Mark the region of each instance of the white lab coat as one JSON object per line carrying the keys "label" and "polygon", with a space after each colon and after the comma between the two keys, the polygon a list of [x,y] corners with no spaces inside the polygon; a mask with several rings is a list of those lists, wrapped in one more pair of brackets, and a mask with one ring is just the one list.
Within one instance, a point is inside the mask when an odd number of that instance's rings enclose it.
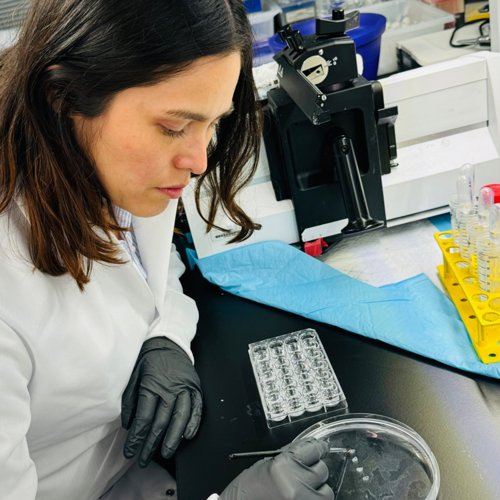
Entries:
{"label": "white lab coat", "polygon": [[166,336],[181,346],[191,358],[190,342],[195,333],[198,313],[193,300],[184,295],[178,279],[184,268],[173,247],[171,252],[176,203],[172,202],[162,214],[151,218],[133,218],[133,224],[142,261],[148,276],[147,283],[125,252],[121,257],[129,261],[122,265],[94,264],[90,282],[82,294],[70,276],[53,277],[35,270],[30,262],[25,237],[28,222],[21,206],[14,202],[7,213],[0,214],[0,500],[96,500],[133,464],[123,457],[122,448],[125,434],[120,425],[121,397],[143,342],[153,336]]}

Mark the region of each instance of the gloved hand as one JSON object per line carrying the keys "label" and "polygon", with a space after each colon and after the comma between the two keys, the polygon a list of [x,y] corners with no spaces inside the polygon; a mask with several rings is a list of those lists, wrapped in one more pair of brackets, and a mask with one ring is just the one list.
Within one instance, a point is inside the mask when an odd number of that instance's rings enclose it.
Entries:
{"label": "gloved hand", "polygon": [[220,495],[220,500],[334,500],[333,490],[326,484],[329,474],[327,466],[321,459],[326,456],[329,448],[328,444],[324,441],[309,438],[292,443],[283,449],[282,453],[271,459],[267,458],[259,461],[236,477]]}
{"label": "gloved hand", "polygon": [[143,344],[129,382],[122,396],[122,426],[129,431],[124,447],[124,455],[129,459],[140,451],[139,464],[144,467],[149,463],[155,450],[162,442],[161,453],[164,458],[172,457],[182,438],[191,439],[196,434],[201,420],[202,398],[199,378],[190,359],[183,349],[172,341],[164,337],[156,337],[148,340]]}

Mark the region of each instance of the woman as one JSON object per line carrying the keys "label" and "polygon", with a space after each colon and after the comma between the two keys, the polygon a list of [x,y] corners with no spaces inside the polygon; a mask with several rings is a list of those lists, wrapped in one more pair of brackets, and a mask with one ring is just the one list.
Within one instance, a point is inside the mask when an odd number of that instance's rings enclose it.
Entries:
{"label": "woman", "polygon": [[[0,442],[0,488],[2,499],[23,500],[161,498],[176,491],[165,471],[149,461],[157,448],[165,458],[171,457],[181,440],[194,438],[201,419],[201,391],[189,344],[196,330],[197,312],[194,302],[183,294],[178,280],[184,269],[171,244],[177,201],[192,175],[200,176],[198,189],[205,186],[213,200],[207,222],[210,227],[220,205],[240,228],[237,240],[248,237],[256,227],[235,203],[235,194],[251,176],[255,167],[242,169],[257,151],[260,133],[251,70],[251,34],[241,0],[35,0],[16,42],[0,59]],[[309,441],[295,444],[271,461],[259,462],[233,481],[220,498],[331,498],[331,490],[326,486],[325,443]]]}

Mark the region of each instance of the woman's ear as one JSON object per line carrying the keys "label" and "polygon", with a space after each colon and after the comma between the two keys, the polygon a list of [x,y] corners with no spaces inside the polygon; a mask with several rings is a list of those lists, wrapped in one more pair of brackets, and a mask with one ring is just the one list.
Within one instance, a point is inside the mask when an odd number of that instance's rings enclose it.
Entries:
{"label": "woman's ear", "polygon": [[62,65],[58,64],[53,64],[49,66],[46,69],[47,72],[50,72],[62,69],[63,67]]}

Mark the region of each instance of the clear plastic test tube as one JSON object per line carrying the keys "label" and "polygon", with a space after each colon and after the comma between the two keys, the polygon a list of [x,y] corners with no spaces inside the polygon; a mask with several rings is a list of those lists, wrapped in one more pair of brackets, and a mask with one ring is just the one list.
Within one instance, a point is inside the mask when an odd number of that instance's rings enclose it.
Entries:
{"label": "clear plastic test tube", "polygon": [[477,277],[477,250],[478,240],[488,234],[489,226],[489,214],[494,202],[494,193],[492,189],[488,187],[482,187],[479,193],[477,205],[477,214],[475,219],[468,230],[469,238],[469,246],[470,268],[472,276]]}
{"label": "clear plastic test tube", "polygon": [[477,216],[477,207],[475,191],[475,169],[473,165],[466,163],[460,169],[460,174],[457,180],[457,193],[458,205],[456,211],[456,225],[458,229],[458,244],[462,257],[468,261],[470,258],[470,238],[469,229],[473,224]]}
{"label": "clear plastic test tube", "polygon": [[470,202],[473,206],[476,202],[476,177],[475,166],[470,163],[464,163],[460,168],[460,174],[466,177],[468,185],[466,189],[469,203]]}
{"label": "clear plastic test tube", "polygon": [[452,234],[455,244],[461,248],[462,240],[461,221],[462,215],[472,208],[473,205],[472,200],[472,196],[470,190],[470,179],[465,175],[459,175],[456,181],[456,192],[454,197],[449,202],[451,221]]}
{"label": "clear plastic test tube", "polygon": [[486,292],[491,292],[495,293],[500,291],[500,204],[494,204],[490,210],[489,221],[489,230],[486,235],[478,239],[477,246],[478,246],[477,269],[479,287]]}

